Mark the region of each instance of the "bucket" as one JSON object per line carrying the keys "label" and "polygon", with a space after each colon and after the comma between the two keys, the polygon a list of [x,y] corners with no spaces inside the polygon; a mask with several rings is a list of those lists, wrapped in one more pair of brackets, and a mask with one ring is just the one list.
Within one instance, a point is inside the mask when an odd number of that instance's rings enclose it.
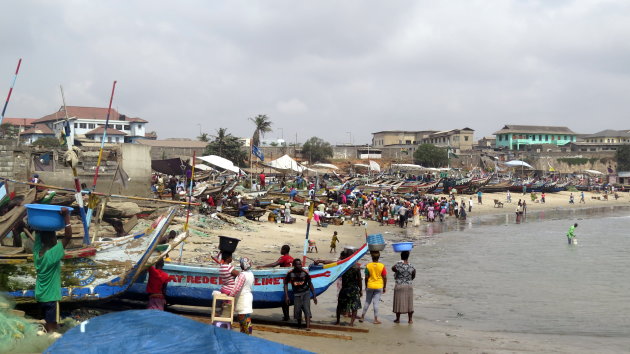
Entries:
{"label": "bucket", "polygon": [[382,234],[372,234],[367,236],[367,243],[370,244],[383,244],[385,243]]}
{"label": "bucket", "polygon": [[379,251],[379,252],[384,250],[386,246],[385,244],[368,244],[368,250],[371,251]]}
{"label": "bucket", "polygon": [[57,231],[65,228],[65,224],[64,219],[60,212],[64,208],[73,209],[64,206],[41,204],[27,204],[25,206],[27,211],[28,223],[32,229],[40,231]]}
{"label": "bucket", "polygon": [[411,251],[414,245],[413,242],[399,242],[401,243],[396,243],[392,244],[392,246],[395,252],[410,251]]}
{"label": "bucket", "polygon": [[232,253],[236,250],[237,246],[240,241],[239,239],[234,238],[226,236],[219,236],[220,239],[219,244],[219,249],[223,252],[228,252]]}
{"label": "bucket", "polygon": [[345,246],[344,248],[344,252],[346,253],[350,252],[350,254],[354,254],[356,252],[357,248],[352,246]]}

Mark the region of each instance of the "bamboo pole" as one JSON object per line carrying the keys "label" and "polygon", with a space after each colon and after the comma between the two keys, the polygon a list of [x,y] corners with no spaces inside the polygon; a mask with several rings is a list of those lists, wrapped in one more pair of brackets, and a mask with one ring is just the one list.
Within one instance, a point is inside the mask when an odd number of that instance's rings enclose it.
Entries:
{"label": "bamboo pole", "polygon": [[18,62],[14,77],[4,105],[2,111],[0,115],[0,125],[1,123],[4,118],[8,104],[10,100],[11,96],[19,71],[21,65],[22,59],[20,58]]}
{"label": "bamboo pole", "polygon": [[113,100],[116,84],[118,82],[114,81],[110,98],[108,110],[103,134],[101,141],[101,146],[99,152],[97,163],[93,180],[92,191],[95,191],[98,178],[99,171],[103,153],[105,141],[107,136],[107,130],[109,127],[109,122],[112,102]]}
{"label": "bamboo pole", "polygon": [[[200,203],[192,203],[159,199],[132,196],[120,195],[115,194],[109,195],[99,192],[90,192],[92,194],[109,197],[116,198],[136,200],[158,202],[169,204],[186,205],[190,204],[196,206]],[[75,191],[72,189],[56,186],[51,185],[28,182],[19,181],[7,178],[1,177],[0,176],[0,180],[5,180],[14,183],[33,186],[50,189],[74,193]],[[82,191],[82,193],[87,194],[88,192]]]}

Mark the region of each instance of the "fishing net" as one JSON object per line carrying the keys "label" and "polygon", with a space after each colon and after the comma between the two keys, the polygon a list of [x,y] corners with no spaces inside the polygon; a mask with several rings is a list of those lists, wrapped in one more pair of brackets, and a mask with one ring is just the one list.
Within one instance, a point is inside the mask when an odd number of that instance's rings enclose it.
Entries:
{"label": "fishing net", "polygon": [[38,335],[38,331],[42,330],[41,326],[24,318],[13,311],[14,304],[7,298],[0,296],[0,353],[23,352],[41,352],[55,340],[45,335]]}

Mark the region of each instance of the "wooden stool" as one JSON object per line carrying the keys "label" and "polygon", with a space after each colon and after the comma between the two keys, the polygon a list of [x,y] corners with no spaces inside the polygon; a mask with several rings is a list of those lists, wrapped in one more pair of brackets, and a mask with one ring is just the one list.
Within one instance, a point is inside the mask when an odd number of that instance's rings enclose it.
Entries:
{"label": "wooden stool", "polygon": [[[214,325],[215,322],[226,322],[230,324],[230,327],[233,320],[234,306],[235,302],[235,298],[222,294],[218,294],[213,296],[212,307],[211,317],[211,321]],[[220,302],[226,301],[230,301],[230,310],[229,317],[226,316],[226,314],[222,313],[221,316],[222,317],[216,316],[216,306],[217,300],[222,301]]]}

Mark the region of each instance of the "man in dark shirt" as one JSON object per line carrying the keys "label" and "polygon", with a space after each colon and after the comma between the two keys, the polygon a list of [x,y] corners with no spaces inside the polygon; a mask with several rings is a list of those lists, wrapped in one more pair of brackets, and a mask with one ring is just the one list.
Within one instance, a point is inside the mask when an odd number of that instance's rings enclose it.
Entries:
{"label": "man in dark shirt", "polygon": [[[275,262],[261,266],[260,268],[274,267],[278,266],[283,267],[290,267],[294,259],[289,255],[290,251],[290,245],[283,245],[281,248],[281,257]],[[284,301],[282,305],[283,317],[283,321],[289,321],[289,305]]]}
{"label": "man in dark shirt", "polygon": [[302,268],[301,260],[294,258],[293,263],[294,268],[290,271],[287,274],[284,281],[285,303],[289,303],[288,285],[291,284],[294,301],[294,316],[298,323],[298,326],[301,326],[301,315],[303,311],[304,313],[306,325],[306,330],[310,330],[310,319],[311,315],[310,308],[310,293],[312,293],[314,303],[317,304],[317,299],[310,275]]}

